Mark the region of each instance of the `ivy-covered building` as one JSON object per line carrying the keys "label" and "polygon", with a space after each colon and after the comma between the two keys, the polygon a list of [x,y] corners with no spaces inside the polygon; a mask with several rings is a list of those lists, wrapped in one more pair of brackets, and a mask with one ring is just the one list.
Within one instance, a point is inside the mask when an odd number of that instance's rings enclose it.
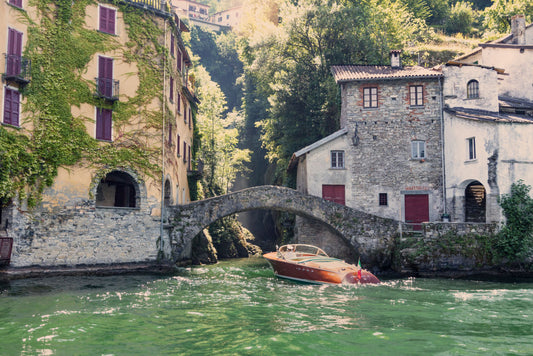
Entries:
{"label": "ivy-covered building", "polygon": [[166,205],[190,202],[197,174],[194,144],[194,120],[198,103],[188,71],[191,62],[181,35],[188,30],[166,1],[8,0],[0,4],[0,45],[6,52],[0,60],[2,87],[0,95],[0,197],[1,207],[0,234],[14,239],[9,265],[17,267],[36,265],[44,266],[150,262],[162,256],[170,248],[165,240],[161,217]]}

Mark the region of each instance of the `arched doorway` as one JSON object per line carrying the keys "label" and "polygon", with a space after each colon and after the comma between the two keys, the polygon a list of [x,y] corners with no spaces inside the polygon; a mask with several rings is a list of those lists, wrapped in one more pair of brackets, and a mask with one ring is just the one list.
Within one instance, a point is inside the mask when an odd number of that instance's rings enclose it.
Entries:
{"label": "arched doorway", "polygon": [[486,192],[484,186],[478,181],[474,181],[468,185],[465,189],[465,222],[479,222],[483,223],[486,222]]}
{"label": "arched doorway", "polygon": [[169,179],[167,179],[165,180],[164,191],[164,205],[167,206],[171,205],[172,201],[172,194],[171,183]]}
{"label": "arched doorway", "polygon": [[120,171],[112,171],[105,176],[98,184],[96,198],[96,207],[125,207],[134,208],[138,207],[138,185],[134,178],[127,173]]}

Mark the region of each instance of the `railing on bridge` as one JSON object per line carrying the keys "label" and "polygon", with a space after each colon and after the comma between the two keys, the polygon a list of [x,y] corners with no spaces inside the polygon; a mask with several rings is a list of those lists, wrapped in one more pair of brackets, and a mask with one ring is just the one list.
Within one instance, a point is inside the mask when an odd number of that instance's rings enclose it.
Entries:
{"label": "railing on bridge", "polygon": [[13,242],[13,238],[7,237],[0,237],[0,266],[9,265],[11,256]]}

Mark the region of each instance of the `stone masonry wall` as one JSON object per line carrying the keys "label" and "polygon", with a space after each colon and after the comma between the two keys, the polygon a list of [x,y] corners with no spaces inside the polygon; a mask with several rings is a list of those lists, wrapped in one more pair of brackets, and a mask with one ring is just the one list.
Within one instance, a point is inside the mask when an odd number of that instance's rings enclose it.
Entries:
{"label": "stone masonry wall", "polygon": [[10,214],[13,218],[9,231],[14,240],[11,262],[11,267],[46,266],[67,266],[151,262],[155,262],[158,257],[158,248],[160,232],[160,220],[158,216],[151,216],[148,209],[108,208],[94,208],[94,201],[87,201],[74,206],[42,210],[36,210],[30,213],[14,208]]}
{"label": "stone masonry wall", "polygon": [[[443,209],[442,176],[442,158],[440,84],[435,78],[431,80],[400,80],[378,81],[372,84],[366,83],[351,83],[343,85],[344,90],[343,97],[343,120],[349,132],[354,138],[346,154],[352,157],[349,169],[351,176],[351,196],[346,197],[346,204],[369,213],[402,221],[403,196],[411,191],[429,195],[430,220],[434,221],[439,219]],[[378,87],[378,108],[362,108],[362,88],[370,85]],[[409,85],[422,85],[424,94],[423,106],[411,106],[409,102]],[[413,159],[411,153],[411,143],[414,139],[424,141],[426,146],[426,157],[422,159]],[[380,207],[378,198],[380,193],[386,193],[388,197],[388,205]]]}

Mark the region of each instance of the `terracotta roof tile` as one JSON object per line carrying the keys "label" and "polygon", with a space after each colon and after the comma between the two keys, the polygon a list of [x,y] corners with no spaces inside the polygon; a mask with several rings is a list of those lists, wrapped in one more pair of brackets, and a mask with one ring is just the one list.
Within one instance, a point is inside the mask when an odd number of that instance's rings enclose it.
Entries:
{"label": "terracotta roof tile", "polygon": [[374,66],[352,65],[345,65],[341,66],[332,66],[331,70],[337,83],[353,81],[381,80],[400,79],[433,78],[442,77],[442,73],[436,70],[418,66],[395,68],[388,66]]}

